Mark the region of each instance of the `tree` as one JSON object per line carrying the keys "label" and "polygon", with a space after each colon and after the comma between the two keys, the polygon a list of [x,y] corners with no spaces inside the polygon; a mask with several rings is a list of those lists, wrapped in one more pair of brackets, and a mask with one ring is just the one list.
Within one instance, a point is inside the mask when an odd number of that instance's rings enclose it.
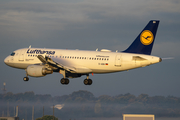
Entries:
{"label": "tree", "polygon": [[81,90],[73,92],[70,96],[72,99],[73,100],[74,100],[78,97],[79,97],[89,100],[94,100],[95,99],[94,95],[90,92],[88,91]]}
{"label": "tree", "polygon": [[149,99],[149,95],[147,94],[140,94],[137,98],[138,101],[143,103],[147,103]]}
{"label": "tree", "polygon": [[[54,117],[51,115],[46,115],[43,117],[35,119],[37,120],[58,120],[58,118]],[[55,119],[53,119],[53,118],[54,118]]]}

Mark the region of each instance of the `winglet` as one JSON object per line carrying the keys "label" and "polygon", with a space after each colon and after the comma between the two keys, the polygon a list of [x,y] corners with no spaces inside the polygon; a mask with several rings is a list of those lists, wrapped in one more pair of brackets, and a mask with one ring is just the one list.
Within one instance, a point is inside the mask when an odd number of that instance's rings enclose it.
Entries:
{"label": "winglet", "polygon": [[156,20],[151,20],[147,25],[141,32],[130,46],[124,51],[122,52],[130,53],[145,54],[150,55],[152,50],[156,34],[158,26],[160,21]]}

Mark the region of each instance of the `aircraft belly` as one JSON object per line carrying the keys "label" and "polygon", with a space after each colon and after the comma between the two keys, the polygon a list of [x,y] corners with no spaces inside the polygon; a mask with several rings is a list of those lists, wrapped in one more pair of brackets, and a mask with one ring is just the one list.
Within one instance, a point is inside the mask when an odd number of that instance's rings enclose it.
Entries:
{"label": "aircraft belly", "polygon": [[92,69],[92,73],[96,73],[101,74],[106,73],[110,73],[124,71],[122,70],[118,70],[110,69],[112,70],[108,69],[109,70],[105,69]]}
{"label": "aircraft belly", "polygon": [[93,71],[91,69],[83,67],[79,68],[76,68],[76,72],[79,73],[91,73]]}
{"label": "aircraft belly", "polygon": [[92,66],[94,65],[88,67],[92,70],[92,73],[103,73],[101,74],[105,73],[109,73],[122,71],[122,67],[117,67],[113,64],[109,63],[108,64],[98,65],[94,66],[96,65]]}

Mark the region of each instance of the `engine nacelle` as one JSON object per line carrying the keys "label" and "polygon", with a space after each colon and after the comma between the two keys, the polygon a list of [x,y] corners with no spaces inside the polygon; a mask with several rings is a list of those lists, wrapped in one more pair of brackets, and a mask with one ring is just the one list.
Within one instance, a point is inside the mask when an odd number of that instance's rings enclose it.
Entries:
{"label": "engine nacelle", "polygon": [[42,77],[48,74],[52,74],[53,72],[53,71],[49,69],[44,65],[30,65],[28,66],[26,71],[29,76],[36,77]]}

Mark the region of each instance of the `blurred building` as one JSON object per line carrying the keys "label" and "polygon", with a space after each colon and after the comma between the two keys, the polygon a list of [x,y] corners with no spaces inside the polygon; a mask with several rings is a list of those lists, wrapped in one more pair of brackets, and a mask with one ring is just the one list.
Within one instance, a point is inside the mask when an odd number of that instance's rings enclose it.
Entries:
{"label": "blurred building", "polygon": [[[6,117],[5,118],[3,114],[1,118],[0,116],[0,120],[19,120],[18,113],[18,106],[16,106],[16,113],[15,117],[9,117],[8,113]],[[9,109],[8,112],[9,114]]]}
{"label": "blurred building", "polygon": [[123,114],[123,120],[155,120],[155,115],[145,114]]}
{"label": "blurred building", "polygon": [[19,117],[0,117],[0,120],[19,120]]}

